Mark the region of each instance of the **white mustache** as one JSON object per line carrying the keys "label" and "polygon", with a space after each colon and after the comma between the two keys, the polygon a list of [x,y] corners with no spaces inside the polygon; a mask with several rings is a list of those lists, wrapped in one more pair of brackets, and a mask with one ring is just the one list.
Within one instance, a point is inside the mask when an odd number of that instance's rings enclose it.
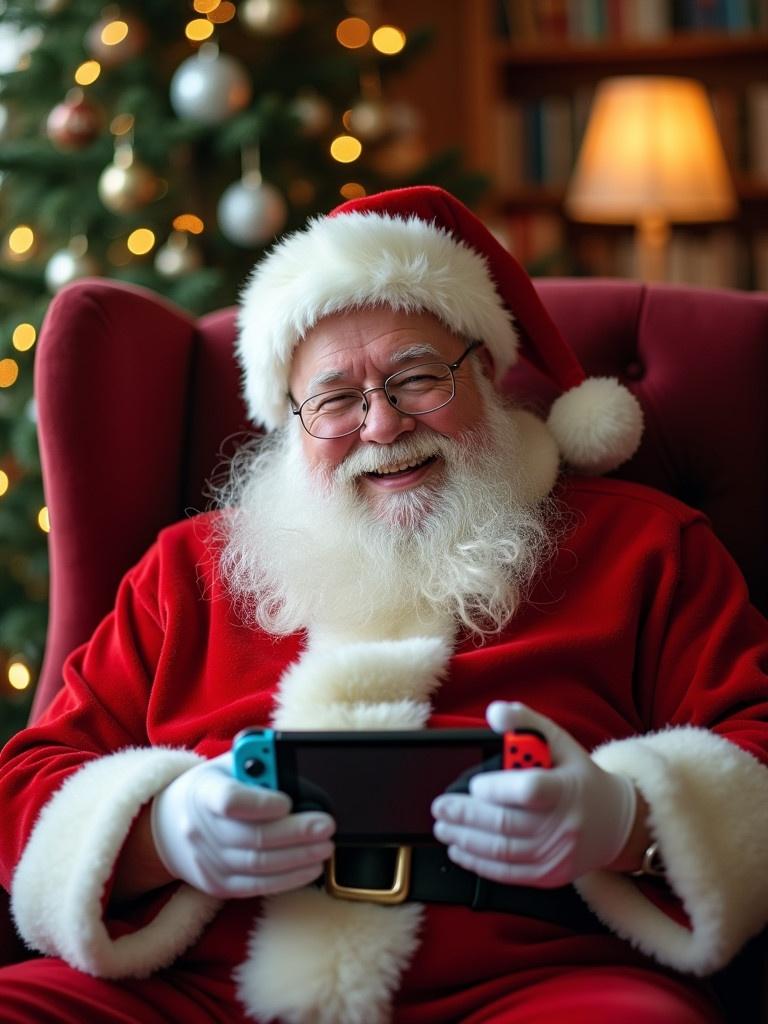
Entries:
{"label": "white mustache", "polygon": [[389,445],[383,446],[373,445],[356,449],[333,471],[333,482],[339,484],[351,482],[365,474],[380,471],[391,466],[404,463],[419,463],[438,455],[449,456],[458,446],[456,441],[437,435],[416,434],[408,438],[398,440]]}

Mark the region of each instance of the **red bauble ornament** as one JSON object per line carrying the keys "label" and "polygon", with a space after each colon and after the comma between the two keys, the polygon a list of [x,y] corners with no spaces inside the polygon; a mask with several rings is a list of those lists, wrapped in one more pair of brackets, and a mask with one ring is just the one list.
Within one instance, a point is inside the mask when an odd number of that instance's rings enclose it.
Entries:
{"label": "red bauble ornament", "polygon": [[46,134],[50,141],[61,150],[78,150],[86,147],[100,135],[104,121],[103,112],[98,105],[86,97],[81,89],[72,89],[63,100],[52,109],[46,121]]}

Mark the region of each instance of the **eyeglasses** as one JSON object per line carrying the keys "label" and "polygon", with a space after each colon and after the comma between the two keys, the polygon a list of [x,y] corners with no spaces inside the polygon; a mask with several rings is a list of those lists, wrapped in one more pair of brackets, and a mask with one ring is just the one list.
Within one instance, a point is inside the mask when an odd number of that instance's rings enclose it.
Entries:
{"label": "eyeglasses", "polygon": [[450,364],[438,361],[421,363],[396,372],[388,377],[381,386],[367,389],[347,388],[327,391],[309,397],[297,407],[290,395],[292,413],[299,416],[303,427],[311,436],[322,439],[334,439],[354,433],[363,427],[370,407],[367,396],[376,391],[383,391],[389,405],[404,415],[419,416],[433,412],[447,405],[455,396],[455,373],[470,352],[478,348],[482,342],[473,341],[456,361]]}

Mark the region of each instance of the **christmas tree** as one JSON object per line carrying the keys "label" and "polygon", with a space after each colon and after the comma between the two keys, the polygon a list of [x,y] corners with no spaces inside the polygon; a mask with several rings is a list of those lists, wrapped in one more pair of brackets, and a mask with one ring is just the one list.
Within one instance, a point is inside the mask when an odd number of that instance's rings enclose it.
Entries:
{"label": "christmas tree", "polygon": [[326,211],[345,198],[404,184],[439,182],[470,203],[483,184],[463,172],[455,152],[427,160],[417,106],[387,101],[387,82],[428,44],[429,28],[409,36],[389,24],[376,0],[193,0],[145,0],[104,8],[102,0],[0,0],[0,87],[0,741],[24,723],[44,647],[47,601],[46,511],[37,452],[32,377],[35,340],[52,294],[76,278],[96,274],[148,286],[196,315],[233,302],[244,277],[264,247],[315,212]]}

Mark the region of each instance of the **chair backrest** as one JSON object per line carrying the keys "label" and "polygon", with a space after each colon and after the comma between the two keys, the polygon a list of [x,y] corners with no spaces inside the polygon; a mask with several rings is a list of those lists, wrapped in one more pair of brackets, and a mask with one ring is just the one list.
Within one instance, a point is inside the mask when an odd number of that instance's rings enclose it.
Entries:
{"label": "chair backrest", "polygon": [[[38,418],[46,497],[50,512],[51,600],[46,656],[32,711],[36,717],[58,689],[64,656],[86,639],[111,606],[120,577],[165,525],[204,505],[205,479],[248,429],[232,352],[236,312],[231,308],[194,320],[146,290],[106,280],[86,279],[63,289],[51,304],[40,337],[36,363]],[[536,283],[543,301],[590,373],[618,376],[635,392],[645,409],[647,424],[643,447],[619,475],[656,486],[705,511],[747,576],[755,604],[768,608],[768,295],[611,281],[550,279]],[[505,388],[544,408],[552,395],[546,380],[518,368],[505,379]]]}

